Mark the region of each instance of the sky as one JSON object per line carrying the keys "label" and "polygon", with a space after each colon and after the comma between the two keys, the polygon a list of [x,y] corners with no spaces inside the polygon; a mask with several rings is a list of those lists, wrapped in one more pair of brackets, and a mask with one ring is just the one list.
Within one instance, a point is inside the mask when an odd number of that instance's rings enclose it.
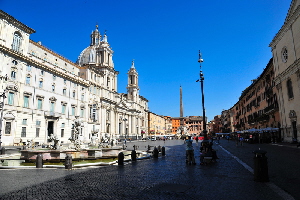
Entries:
{"label": "sky", "polygon": [[34,0],[0,0],[0,9],[37,31],[29,37],[36,42],[41,41],[43,45],[72,61],[75,62],[80,54],[90,43],[90,35],[98,23],[100,33],[103,35],[106,29],[108,41],[114,52],[113,58],[115,70],[119,71],[118,80],[118,93],[126,93],[127,73],[130,68],[133,58],[139,78],[140,95],[149,100],[149,110],[155,114],[176,117],[180,117],[180,85],[182,88],[183,94],[184,116],[203,116],[200,83],[195,81],[199,79],[200,66],[198,62],[198,54],[200,49],[203,59],[202,68],[204,76],[204,91],[206,116],[209,121],[224,110],[230,109],[238,100],[243,90],[250,85],[252,80],[260,75],[272,56],[270,43],[283,24],[292,0],[188,0],[184,1],[176,0],[55,0],[48,1]]}

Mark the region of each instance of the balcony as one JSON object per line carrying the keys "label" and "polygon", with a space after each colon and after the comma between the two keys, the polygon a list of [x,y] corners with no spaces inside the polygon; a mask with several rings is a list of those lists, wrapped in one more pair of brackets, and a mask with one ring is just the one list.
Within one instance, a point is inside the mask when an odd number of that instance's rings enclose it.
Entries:
{"label": "balcony", "polygon": [[56,112],[50,111],[45,111],[44,114],[45,117],[49,117],[58,118],[62,115],[61,114]]}
{"label": "balcony", "polygon": [[272,114],[280,109],[278,109],[278,104],[276,103],[274,104],[273,104],[265,108],[264,111],[265,114]]}

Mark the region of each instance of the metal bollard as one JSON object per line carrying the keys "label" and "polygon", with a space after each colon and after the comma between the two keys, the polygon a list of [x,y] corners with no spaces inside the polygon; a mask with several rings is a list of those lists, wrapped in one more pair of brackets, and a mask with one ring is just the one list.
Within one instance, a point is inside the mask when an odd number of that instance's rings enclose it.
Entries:
{"label": "metal bollard", "polygon": [[2,147],[0,153],[1,151],[1,155],[4,155],[5,153],[5,149],[6,148]]}
{"label": "metal bollard", "polygon": [[263,182],[268,182],[269,180],[268,172],[268,168],[267,157],[264,155],[268,152],[259,149],[259,150],[252,151],[255,155],[253,159],[254,161],[254,181]]}
{"label": "metal bollard", "polygon": [[136,161],[137,159],[136,151],[134,150],[132,150],[131,155],[131,157],[132,161]]}
{"label": "metal bollard", "polygon": [[126,145],[124,143],[123,145],[123,150],[127,149],[126,148]]}
{"label": "metal bollard", "polygon": [[67,154],[65,158],[65,169],[72,169],[72,158],[71,154]]}
{"label": "metal bollard", "polygon": [[165,147],[163,145],[162,149],[161,153],[162,151],[162,156],[165,156]]}
{"label": "metal bollard", "polygon": [[154,158],[158,158],[158,156],[159,152],[157,148],[155,147],[153,151],[153,156]]}
{"label": "metal bollard", "polygon": [[36,168],[43,168],[43,155],[40,153],[39,153],[36,158]]}
{"label": "metal bollard", "polygon": [[120,152],[118,155],[118,165],[124,165],[124,156],[123,152]]}

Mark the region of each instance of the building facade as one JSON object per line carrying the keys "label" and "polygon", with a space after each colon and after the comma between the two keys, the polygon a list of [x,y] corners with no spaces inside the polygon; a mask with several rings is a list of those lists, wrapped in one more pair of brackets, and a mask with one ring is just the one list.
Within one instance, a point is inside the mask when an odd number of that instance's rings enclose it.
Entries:
{"label": "building facade", "polygon": [[148,131],[149,135],[157,136],[166,135],[167,131],[166,132],[167,128],[166,126],[169,122],[169,119],[164,116],[156,114],[152,112],[148,112]]}
{"label": "building facade", "polygon": [[230,109],[232,125],[231,132],[241,131],[251,129],[261,129],[270,127],[273,128],[277,128],[281,126],[280,121],[279,111],[277,98],[278,94],[277,88],[275,86],[274,78],[274,74],[273,59],[271,59],[267,65],[261,75],[256,79],[252,80],[252,84],[243,91],[240,97],[238,102]]}
{"label": "building facade", "polygon": [[79,117],[82,122],[82,137],[85,142],[89,142],[92,136],[96,136],[99,141],[108,141],[112,139],[131,137],[143,137],[148,131],[148,100],[139,95],[138,75],[133,62],[127,74],[128,75],[127,94],[117,92],[117,76],[119,72],[115,70],[113,60],[113,52],[108,42],[107,34],[101,35],[97,28],[92,32],[90,45],[81,52],[76,63],[69,60],[42,45],[41,43],[30,40],[30,36],[35,31],[0,9],[0,76],[1,92],[5,90],[6,97],[4,101],[2,128],[2,145],[12,145],[16,139],[24,141],[31,140],[38,144],[48,143],[48,136],[55,135],[64,143],[68,143],[73,131],[75,116]]}
{"label": "building facade", "polygon": [[275,76],[275,84],[278,90],[278,98],[279,108],[281,120],[281,132],[284,140],[291,142],[294,138],[299,141],[300,133],[299,135],[300,127],[300,108],[300,36],[300,17],[299,19],[300,11],[300,0],[292,0],[290,7],[283,25],[271,42],[270,45],[273,56],[273,60]]}

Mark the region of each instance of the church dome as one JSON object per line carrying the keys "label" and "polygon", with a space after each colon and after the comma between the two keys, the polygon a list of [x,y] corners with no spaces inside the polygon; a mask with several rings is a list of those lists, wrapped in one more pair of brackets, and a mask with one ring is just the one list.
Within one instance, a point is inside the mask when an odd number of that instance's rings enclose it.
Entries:
{"label": "church dome", "polygon": [[81,66],[85,64],[94,64],[96,61],[96,47],[100,45],[101,41],[101,35],[99,31],[98,30],[98,24],[96,27],[96,30],[92,31],[91,36],[91,41],[90,46],[84,49],[79,56],[76,62],[78,64]]}
{"label": "church dome", "polygon": [[96,47],[94,46],[90,46],[86,48],[80,53],[80,54],[78,58],[76,63],[81,66],[87,64],[92,64],[96,62]]}

